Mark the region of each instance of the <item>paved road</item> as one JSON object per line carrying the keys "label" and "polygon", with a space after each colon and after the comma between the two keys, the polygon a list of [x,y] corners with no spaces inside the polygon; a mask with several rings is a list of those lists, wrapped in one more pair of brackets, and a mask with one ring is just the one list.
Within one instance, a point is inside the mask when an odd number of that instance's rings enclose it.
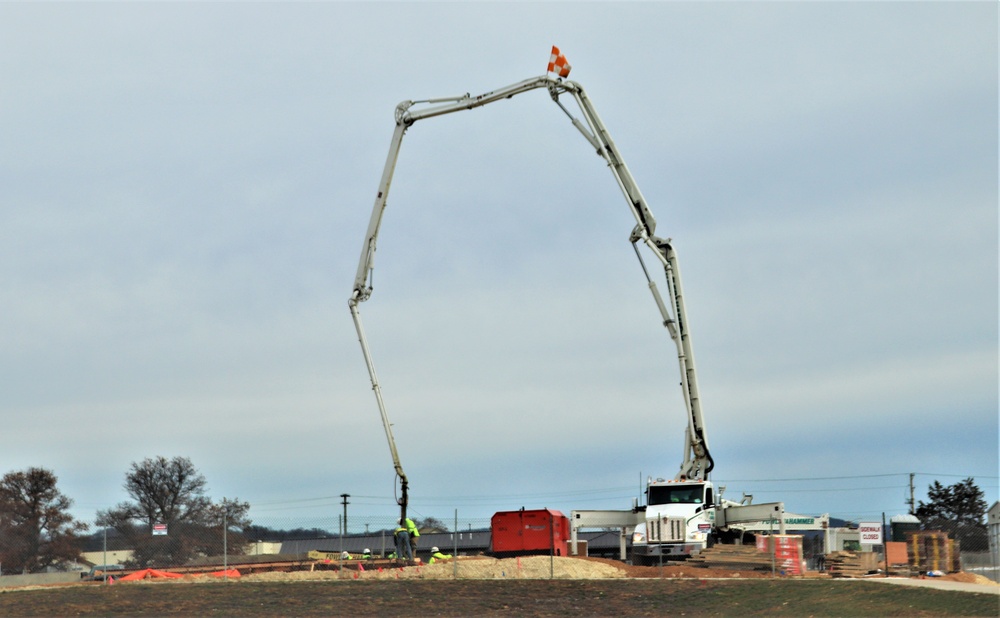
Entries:
{"label": "paved road", "polygon": [[890,577],[889,578],[877,577],[870,577],[863,581],[883,582],[889,584],[933,588],[937,589],[992,594],[1000,596],[1000,585],[967,583],[944,580],[937,578],[927,578],[923,579]]}

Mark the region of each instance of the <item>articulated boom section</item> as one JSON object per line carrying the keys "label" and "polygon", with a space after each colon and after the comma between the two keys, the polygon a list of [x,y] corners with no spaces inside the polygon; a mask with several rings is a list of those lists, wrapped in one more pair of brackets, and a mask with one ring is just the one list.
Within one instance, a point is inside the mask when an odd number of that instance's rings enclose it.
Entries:
{"label": "articulated boom section", "polygon": [[[692,479],[708,480],[708,475],[714,466],[714,462],[709,452],[701,408],[693,351],[687,328],[687,319],[683,301],[683,293],[679,266],[676,254],[669,241],[654,239],[659,254],[664,255],[664,267],[668,290],[668,295],[672,300],[674,321],[670,320],[670,315],[664,308],[661,300],[656,301],[664,316],[664,323],[676,345],[681,378],[681,385],[688,415],[688,423],[683,451],[684,458],[675,479],[680,480]],[[658,295],[654,284],[650,281],[654,296]]]}
{"label": "articulated boom section", "polygon": [[[694,359],[689,337],[677,259],[669,241],[655,236],[656,221],[608,132],[579,83],[543,75],[473,97],[469,94],[453,97],[400,102],[395,111],[396,124],[362,249],[352,294],[348,302],[371,379],[397,476],[401,480],[402,495],[400,501],[402,516],[406,511],[408,483],[401,465],[361,320],[359,305],[370,297],[373,289],[372,276],[378,235],[403,137],[410,126],[419,120],[478,107],[535,89],[546,88],[554,101],[607,164],[625,197],[636,223],[630,238],[666,327],[676,345],[681,377],[681,382],[688,418],[683,461],[676,478],[706,480],[713,466],[705,436],[695,373]],[[638,248],[640,244],[648,247],[665,271],[671,310],[667,308],[647,270]],[[559,100],[562,94],[572,95],[582,115],[583,121],[573,116]]]}

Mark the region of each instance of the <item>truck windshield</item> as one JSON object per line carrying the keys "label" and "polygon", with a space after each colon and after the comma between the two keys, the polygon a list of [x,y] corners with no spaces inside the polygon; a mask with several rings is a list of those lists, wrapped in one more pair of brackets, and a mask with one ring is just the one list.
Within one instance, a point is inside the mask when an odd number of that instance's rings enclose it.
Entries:
{"label": "truck windshield", "polygon": [[676,503],[693,504],[701,504],[703,501],[703,486],[699,485],[692,486],[674,485],[667,486],[650,486],[648,489],[648,505],[655,505]]}

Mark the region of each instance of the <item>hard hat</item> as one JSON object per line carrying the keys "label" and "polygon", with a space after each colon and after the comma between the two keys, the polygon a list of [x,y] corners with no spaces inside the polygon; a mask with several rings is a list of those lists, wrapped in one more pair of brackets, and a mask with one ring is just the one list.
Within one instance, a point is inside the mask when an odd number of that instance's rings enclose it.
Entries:
{"label": "hard hat", "polygon": [[371,553],[371,550],[369,548],[365,548],[362,553],[369,554]]}
{"label": "hard hat", "polygon": [[439,548],[435,546],[430,549],[431,553],[437,553],[439,550]]}

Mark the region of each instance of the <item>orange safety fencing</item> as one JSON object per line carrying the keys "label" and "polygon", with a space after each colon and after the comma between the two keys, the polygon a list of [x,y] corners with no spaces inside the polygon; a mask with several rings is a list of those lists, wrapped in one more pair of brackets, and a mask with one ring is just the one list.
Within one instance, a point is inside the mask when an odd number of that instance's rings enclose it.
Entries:
{"label": "orange safety fencing", "polygon": [[[181,578],[187,576],[184,574],[152,569],[145,569],[124,576],[116,580],[119,582],[136,581],[149,579],[166,578]],[[209,573],[197,574],[190,574],[190,576],[202,576],[236,578],[242,577],[240,573],[237,569],[229,569]]]}
{"label": "orange safety fencing", "polygon": [[120,577],[117,581],[121,582],[128,581],[135,581],[147,579],[162,578],[179,578],[184,576],[181,574],[151,569],[145,569]]}

